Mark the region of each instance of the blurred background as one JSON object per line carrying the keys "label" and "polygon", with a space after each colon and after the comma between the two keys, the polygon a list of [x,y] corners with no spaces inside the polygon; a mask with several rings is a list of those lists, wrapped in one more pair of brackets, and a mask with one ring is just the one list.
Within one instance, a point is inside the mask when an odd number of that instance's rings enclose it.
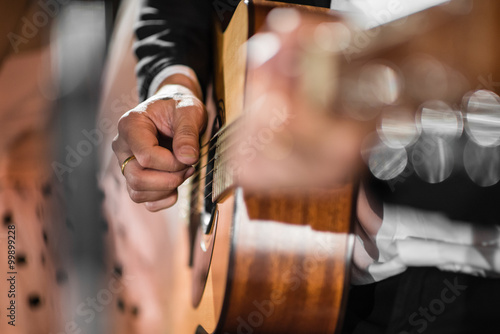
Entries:
{"label": "blurred background", "polygon": [[[102,75],[112,29],[120,1],[116,0],[84,1],[60,0],[1,0],[0,5],[0,92],[0,214],[2,218],[1,292],[0,333],[101,333],[106,309],[112,307],[119,308],[113,288],[103,289],[103,277],[106,273],[103,242],[108,226],[101,214],[102,195],[97,186],[97,149],[102,137],[95,125],[102,83]],[[7,266],[6,233],[10,225],[15,225],[16,237],[15,251],[16,263],[13,271]],[[7,297],[7,291],[13,287],[4,278],[9,269],[15,273],[15,296]],[[10,310],[5,311],[11,299],[16,301],[15,318],[8,318]],[[121,272],[118,266],[111,275],[119,277]]]}

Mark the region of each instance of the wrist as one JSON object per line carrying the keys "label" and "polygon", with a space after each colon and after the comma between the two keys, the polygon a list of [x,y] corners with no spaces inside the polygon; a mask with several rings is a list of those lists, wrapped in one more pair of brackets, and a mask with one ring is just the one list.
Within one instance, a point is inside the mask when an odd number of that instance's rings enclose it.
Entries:
{"label": "wrist", "polygon": [[186,85],[177,83],[165,82],[152,97],[153,100],[162,99],[171,99],[169,98],[177,99],[182,96],[186,96],[195,97],[199,99],[196,93]]}
{"label": "wrist", "polygon": [[174,65],[166,68],[157,75],[153,81],[150,87],[150,96],[156,95],[161,91],[163,91],[165,86],[180,86],[184,87],[191,92],[191,94],[198,98],[198,99],[202,100],[203,96],[201,88],[196,75],[192,69],[186,66],[180,65]]}

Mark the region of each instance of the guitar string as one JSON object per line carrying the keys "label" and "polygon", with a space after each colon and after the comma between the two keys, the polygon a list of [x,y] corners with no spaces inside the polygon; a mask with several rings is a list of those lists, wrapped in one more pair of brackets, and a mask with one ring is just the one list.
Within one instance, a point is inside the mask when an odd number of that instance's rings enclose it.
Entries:
{"label": "guitar string", "polygon": [[[197,196],[193,196],[193,193],[195,192],[193,187],[193,189],[191,189],[191,195],[194,197],[191,199],[190,206],[191,207],[192,207],[194,202],[199,200],[199,197]],[[203,191],[204,194],[206,190],[208,186],[209,186],[213,183],[213,179],[205,185]],[[213,194],[213,191],[210,191],[203,199],[204,202],[207,198]],[[190,214],[195,210],[198,208],[194,207],[190,210]],[[199,191],[195,191],[198,192],[199,194]],[[211,173],[213,170],[210,172]],[[197,186],[200,184],[196,185]]]}
{"label": "guitar string", "polygon": [[[218,135],[218,133],[216,133],[211,139],[204,144],[200,146],[200,149],[203,148],[209,144],[213,141],[215,142],[204,152],[205,153],[199,155],[199,159],[200,159],[206,155],[209,154],[212,149],[219,144],[220,144],[220,141],[215,139]],[[199,162],[192,166],[196,168],[199,163]],[[206,166],[201,167],[202,168]]]}
{"label": "guitar string", "polygon": [[[198,198],[200,197],[195,197],[191,200],[190,205],[189,215],[193,214],[194,212],[198,210],[198,206],[193,204],[200,199]],[[208,197],[212,195],[212,192],[211,192],[203,198],[203,202],[208,198]],[[211,185],[209,184],[213,182],[211,181],[206,185],[206,186]],[[202,203],[202,204],[203,205],[204,203]]]}
{"label": "guitar string", "polygon": [[207,162],[204,166],[200,167],[196,167],[196,166],[195,164],[195,168],[198,168],[198,171],[193,174],[190,178],[193,178],[200,174],[203,169],[208,166],[211,162],[215,160],[215,156]]}
{"label": "guitar string", "polygon": [[[189,204],[190,209],[188,214],[190,215],[194,213],[194,212],[198,210],[202,210],[204,209],[199,209],[198,205],[194,205],[196,201],[200,200],[199,194],[199,190],[195,190],[200,184],[202,182],[198,182],[190,191],[192,198]],[[203,203],[200,205],[204,206],[205,200],[213,194],[213,191],[211,191],[202,199]],[[203,193],[205,193],[206,189],[212,184],[214,180],[212,179],[211,181],[204,185]],[[207,173],[207,175],[213,172],[216,169],[212,169],[211,171]]]}
{"label": "guitar string", "polygon": [[[198,169],[193,175],[189,177],[190,179],[194,178],[200,174],[204,168],[208,166],[212,161],[215,161],[215,159],[221,159],[220,165],[222,165],[225,163],[221,157],[217,157],[215,156],[203,166]],[[203,177],[198,179],[195,181],[193,181],[192,185],[196,185],[196,184],[200,183],[205,180],[208,175],[215,169],[215,165],[211,170],[211,171],[206,173]]]}
{"label": "guitar string", "polygon": [[[190,202],[189,205],[190,209],[188,214],[190,215],[194,213],[194,212],[198,210],[202,210],[204,209],[199,209],[198,205],[193,205],[195,202],[200,200],[199,194],[199,190],[194,189],[198,188],[201,183],[201,181],[207,179],[208,175],[214,172],[215,168],[211,169],[206,175],[195,183],[193,183],[193,186],[190,192],[192,197],[193,197]],[[200,205],[204,205],[206,199],[212,195],[214,191],[210,191],[202,200],[204,202]],[[205,193],[206,189],[212,184],[214,180],[212,179],[211,181],[204,185],[203,193]],[[196,192],[198,194],[193,194]]]}
{"label": "guitar string", "polygon": [[215,168],[213,169],[208,172],[207,173],[204,177],[199,179],[197,182],[193,182],[192,185],[192,189],[194,189],[198,187],[201,183],[202,181],[206,180],[206,179],[210,173],[211,174],[215,169]]}
{"label": "guitar string", "polygon": [[[225,159],[219,156],[219,157],[214,156],[209,162],[202,167],[203,168],[207,166],[210,162],[216,159],[221,159],[221,161],[219,164],[218,168],[214,167],[201,178],[200,178],[196,180],[191,183],[193,188],[193,189],[199,186],[199,184],[205,180],[215,169],[220,169],[221,167],[225,166],[226,162]],[[192,178],[200,174],[202,170],[203,169],[200,169],[194,174],[189,178]],[[224,152],[223,150],[222,154]],[[220,156],[220,151],[219,154]]]}
{"label": "guitar string", "polygon": [[[222,138],[218,138],[220,139],[216,140],[217,137],[221,137],[224,134],[231,130],[232,130],[237,127],[238,124],[242,122],[237,120],[232,123],[228,125],[222,127],[204,144],[200,147],[205,147],[213,141],[215,142],[207,149],[207,151],[202,155],[205,155],[212,149],[217,145],[221,143]],[[228,138],[223,139],[227,141]]]}
{"label": "guitar string", "polygon": [[[193,183],[193,185],[191,191],[191,196],[193,196],[190,203],[190,207],[192,207],[194,202],[200,199],[199,196],[194,196],[195,192],[199,194],[199,190],[196,189],[200,186],[202,180],[205,180],[208,176],[210,174],[215,171],[215,167],[207,173],[204,178],[203,178],[197,181],[199,182]],[[211,181],[204,185],[203,192],[204,193],[211,184],[212,184],[214,180],[212,179]],[[209,196],[210,196],[214,193],[211,190],[210,193],[206,195],[203,199],[204,202]],[[191,209],[189,214],[191,214],[191,213],[198,208],[195,207]]]}
{"label": "guitar string", "polygon": [[[195,168],[200,168],[189,178],[193,178],[199,175],[203,169],[204,168],[208,166],[208,164],[216,159],[216,158],[215,154],[214,157],[208,161],[205,165],[201,167],[197,167],[195,163],[194,167],[195,165]],[[221,141],[217,142],[210,147],[207,152],[214,148],[217,144],[221,144],[227,140],[229,140],[229,138],[224,139],[222,138],[218,139],[223,141]],[[203,176],[205,177],[199,179],[192,183],[195,186],[205,180],[208,175],[210,172]],[[223,152],[219,152],[219,154],[220,156],[220,153],[224,153]],[[206,154],[207,153],[203,154],[206,155]]]}
{"label": "guitar string", "polygon": [[[201,184],[201,182],[197,182],[196,184],[192,184],[191,192],[198,191],[197,189],[198,189]],[[213,178],[212,180],[204,185],[203,193],[204,192],[205,192],[207,187],[213,182]],[[212,173],[215,169],[212,169],[211,171],[207,173],[207,176]],[[205,180],[206,178],[206,177],[202,179]]]}
{"label": "guitar string", "polygon": [[[201,178],[197,179],[198,180],[191,182],[193,189],[199,186],[202,182],[206,180],[206,179],[216,168],[214,167]],[[194,174],[190,177],[190,179],[194,177],[195,176],[200,174],[202,170],[200,169]],[[211,161],[215,159],[215,157],[211,160]],[[205,168],[208,164],[204,166]]]}
{"label": "guitar string", "polygon": [[[208,149],[202,154],[200,154],[199,158],[201,158],[209,153],[212,148],[213,150],[213,147],[211,147]],[[201,146],[200,149],[204,147],[205,146]],[[196,165],[197,164],[193,165],[196,166]]]}
{"label": "guitar string", "polygon": [[211,140],[208,140],[207,142],[201,145],[200,144],[200,148],[203,148],[210,143]]}
{"label": "guitar string", "polygon": [[[220,138],[223,133],[230,129],[228,126],[222,128],[208,141],[199,148],[202,148],[213,142],[209,147],[200,157],[200,158],[210,153],[211,150],[218,145],[220,145],[226,141],[229,136]],[[195,202],[200,200],[199,196],[194,196],[194,192],[199,192],[199,190],[194,190],[199,187],[202,181],[206,180],[209,175],[214,172],[215,168],[213,168],[202,177],[192,184],[191,195],[193,197],[190,202],[190,207],[189,216],[195,211],[199,209],[197,206],[192,206]],[[195,166],[200,163],[200,162],[194,165],[198,170],[197,172],[190,177],[191,178],[195,177],[200,174],[203,169],[208,166],[211,162],[215,160],[216,156],[215,156],[206,163],[202,167]],[[203,192],[204,194],[208,187],[213,184],[213,179],[203,186]],[[203,202],[214,193],[211,191],[203,198]]]}
{"label": "guitar string", "polygon": [[[195,206],[193,208],[193,203],[191,203],[191,208],[189,213],[190,215],[199,209],[197,208],[199,207]],[[212,195],[212,193],[209,194],[203,198],[203,201],[205,201],[208,197]]]}
{"label": "guitar string", "polygon": [[[199,200],[199,197],[195,197],[191,200],[190,204],[192,207],[192,205],[195,201]],[[210,182],[206,185],[205,186],[203,193],[204,193],[206,189],[212,182],[212,181]],[[205,196],[203,200],[204,200],[209,196],[212,194],[212,190],[208,195]]]}
{"label": "guitar string", "polygon": [[[211,181],[205,185],[203,193],[204,193],[208,186],[210,186],[211,183],[212,185],[213,180]],[[199,199],[197,196],[195,199],[194,197],[191,201],[191,205],[197,200]],[[212,194],[212,190],[208,195],[204,197],[204,200],[209,196]]]}
{"label": "guitar string", "polygon": [[[216,138],[221,136],[226,132],[236,127],[236,124],[240,123],[238,121],[234,121],[234,122],[226,126],[222,127],[205,143],[200,146],[200,149],[203,148],[208,145],[212,142],[214,142],[204,153],[199,156],[199,159],[210,153],[211,150],[216,146],[221,144],[226,140],[229,138],[219,138],[217,141]],[[197,168],[198,163],[193,166],[193,167]],[[200,168],[203,168],[207,166],[204,166]]]}
{"label": "guitar string", "polygon": [[[200,167],[198,165],[202,162],[200,161],[194,165],[193,165],[197,170],[194,174],[189,177],[189,179],[192,179],[199,175],[205,167],[207,167],[211,162],[215,160],[216,156],[214,155],[215,156],[211,159],[204,165]],[[199,179],[192,183],[193,184],[193,188],[197,187],[201,182],[205,180],[208,175],[214,170],[212,169],[211,171],[207,173],[204,177]],[[206,152],[199,156],[199,159],[208,154],[218,143],[218,141],[214,141],[216,142],[210,146],[206,151]],[[216,133],[208,143],[214,139],[217,135]]]}

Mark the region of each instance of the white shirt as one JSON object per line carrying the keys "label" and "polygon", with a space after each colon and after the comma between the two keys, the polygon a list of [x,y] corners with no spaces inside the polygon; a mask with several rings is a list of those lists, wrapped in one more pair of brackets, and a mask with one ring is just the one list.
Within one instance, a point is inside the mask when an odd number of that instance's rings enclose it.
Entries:
{"label": "white shirt", "polygon": [[381,280],[405,271],[407,267],[432,266],[444,270],[481,276],[500,277],[500,226],[486,227],[460,221],[452,221],[441,213],[419,210],[414,208],[384,204],[384,214],[382,224],[375,238],[375,243],[379,253],[378,259],[374,259],[365,249],[362,239],[358,235],[355,242],[353,260],[354,268],[352,278],[353,284],[365,284]]}

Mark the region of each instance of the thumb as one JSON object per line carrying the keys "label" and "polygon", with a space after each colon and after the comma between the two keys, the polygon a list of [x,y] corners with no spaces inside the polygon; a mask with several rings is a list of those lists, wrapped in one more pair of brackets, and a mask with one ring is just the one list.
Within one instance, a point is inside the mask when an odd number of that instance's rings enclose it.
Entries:
{"label": "thumb", "polygon": [[197,163],[199,156],[199,141],[200,133],[205,127],[207,120],[205,109],[202,105],[193,105],[188,107],[178,108],[176,111],[177,116],[172,128],[173,132],[173,151],[176,158],[182,163],[191,165]]}

